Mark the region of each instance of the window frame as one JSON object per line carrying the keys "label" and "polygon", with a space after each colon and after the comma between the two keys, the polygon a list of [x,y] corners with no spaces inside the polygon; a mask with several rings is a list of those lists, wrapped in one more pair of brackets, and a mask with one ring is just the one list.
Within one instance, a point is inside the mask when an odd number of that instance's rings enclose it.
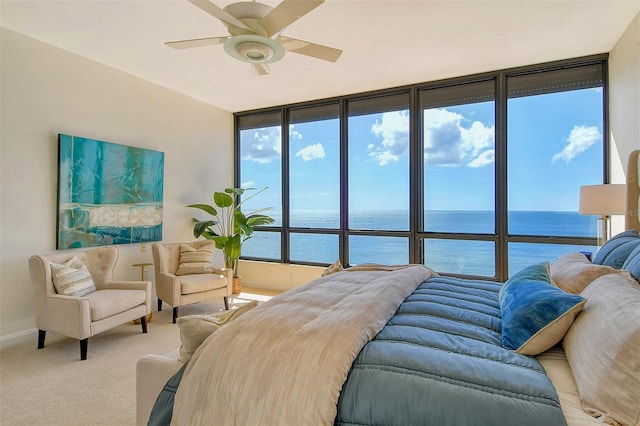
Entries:
{"label": "window frame", "polygon": [[[469,278],[477,278],[504,281],[508,278],[508,243],[536,243],[570,245],[596,245],[596,237],[585,237],[512,235],[507,232],[508,209],[507,166],[507,126],[508,78],[549,71],[597,65],[602,66],[602,115],[603,183],[609,183],[609,159],[610,141],[608,129],[608,54],[600,54],[478,74],[311,101],[234,113],[234,180],[236,187],[241,181],[241,152],[239,122],[245,117],[258,114],[280,113],[282,140],[282,227],[257,227],[256,230],[281,233],[281,258],[276,260],[242,256],[242,259],[327,267],[327,263],[291,261],[290,256],[289,233],[306,233],[337,234],[339,242],[338,253],[343,264],[349,265],[349,235],[409,237],[409,262],[423,264],[424,239],[490,241],[495,244],[495,277],[449,274]],[[423,179],[424,161],[422,153],[422,110],[419,97],[420,91],[480,82],[493,79],[495,83],[495,160],[494,164],[495,182],[494,195],[495,229],[493,234],[472,234],[423,231]],[[353,230],[348,228],[349,187],[348,182],[348,104],[352,102],[395,95],[409,92],[409,231],[371,231]],[[340,134],[340,229],[325,229],[291,228],[289,224],[289,111],[293,109],[316,107],[334,103],[339,104]]]}

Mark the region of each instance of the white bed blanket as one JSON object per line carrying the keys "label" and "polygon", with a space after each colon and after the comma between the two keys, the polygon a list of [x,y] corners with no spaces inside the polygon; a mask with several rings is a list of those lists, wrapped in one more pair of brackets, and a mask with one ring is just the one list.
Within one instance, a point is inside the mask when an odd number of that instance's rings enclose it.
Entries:
{"label": "white bed blanket", "polygon": [[255,308],[210,336],[195,353],[186,370],[176,395],[172,421],[174,425],[319,425],[333,425],[339,395],[353,361],[363,346],[381,330],[407,296],[425,280],[437,273],[421,265],[386,267],[375,265],[362,265],[318,279],[279,296]]}

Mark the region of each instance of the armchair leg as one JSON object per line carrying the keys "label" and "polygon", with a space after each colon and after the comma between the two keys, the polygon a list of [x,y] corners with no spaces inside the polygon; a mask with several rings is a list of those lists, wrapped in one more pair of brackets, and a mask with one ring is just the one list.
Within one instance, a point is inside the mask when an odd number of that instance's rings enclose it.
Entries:
{"label": "armchair leg", "polygon": [[46,330],[40,330],[39,328],[38,333],[38,349],[40,349],[44,348],[46,332]]}
{"label": "armchair leg", "polygon": [[158,299],[158,310],[159,312],[162,311],[162,301],[159,297]]}
{"label": "armchair leg", "polygon": [[146,315],[142,317],[141,316],[140,320],[142,328],[142,333],[147,333],[147,317]]}
{"label": "armchair leg", "polygon": [[80,340],[80,346],[81,360],[86,360],[87,358],[88,342],[88,338],[87,338]]}
{"label": "armchair leg", "polygon": [[178,314],[178,307],[173,307],[173,322],[175,325],[176,321]]}
{"label": "armchair leg", "polygon": [[228,296],[224,296],[224,300],[225,310],[229,310],[229,298]]}

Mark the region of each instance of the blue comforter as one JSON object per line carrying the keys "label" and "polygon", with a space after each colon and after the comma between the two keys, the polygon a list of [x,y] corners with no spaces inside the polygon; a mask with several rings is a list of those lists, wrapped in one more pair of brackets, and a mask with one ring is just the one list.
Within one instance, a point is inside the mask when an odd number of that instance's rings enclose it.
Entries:
{"label": "blue comforter", "polygon": [[[501,347],[501,317],[498,299],[499,283],[442,277],[432,277],[422,284],[401,304],[396,313],[376,337],[364,346],[352,366],[339,398],[336,425],[546,425],[566,425],[554,387],[535,358],[517,354]],[[167,384],[155,405],[149,421],[149,425],[168,425],[171,420],[173,398],[183,373],[184,367]]]}
{"label": "blue comforter", "polygon": [[432,277],[416,289],[403,303],[382,331],[366,345],[355,360],[339,399],[336,425],[436,425],[566,425],[556,391],[537,360],[505,349],[501,346],[501,315],[498,299],[499,283],[443,277]]}

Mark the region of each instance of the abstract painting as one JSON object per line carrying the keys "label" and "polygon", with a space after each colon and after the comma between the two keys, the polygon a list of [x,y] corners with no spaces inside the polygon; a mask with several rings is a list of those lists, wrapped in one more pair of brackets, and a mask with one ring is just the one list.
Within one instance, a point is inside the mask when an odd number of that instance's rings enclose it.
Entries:
{"label": "abstract painting", "polygon": [[162,224],[164,153],[156,151],[63,134],[58,134],[58,194],[57,249],[65,249],[158,241],[162,240]]}

